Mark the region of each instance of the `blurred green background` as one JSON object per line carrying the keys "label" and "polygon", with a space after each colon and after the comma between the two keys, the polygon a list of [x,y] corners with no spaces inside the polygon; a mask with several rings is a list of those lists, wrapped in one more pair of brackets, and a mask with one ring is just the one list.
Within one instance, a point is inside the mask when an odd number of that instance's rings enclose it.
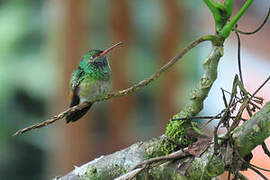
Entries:
{"label": "blurred green background", "polygon": [[[86,117],[75,123],[66,125],[64,121],[59,122],[46,128],[35,130],[19,137],[10,136],[17,130],[42,121],[66,109],[69,104],[69,78],[81,57],[91,48],[104,49],[119,41],[124,42],[124,46],[116,50],[109,55],[113,76],[113,89],[117,90],[125,88],[149,76],[172,57],[189,42],[200,35],[214,32],[213,24],[210,14],[202,1],[164,0],[138,0],[134,1],[120,0],[14,0],[10,1],[0,0],[0,135],[0,179],[16,180],[20,179],[25,180],[50,179],[58,175],[63,175],[73,169],[74,165],[78,166],[98,156],[118,150],[140,140],[144,140],[162,134],[168,121],[173,114],[177,113],[187,99],[188,91],[195,85],[199,78],[200,68],[200,63],[208,52],[209,44],[201,45],[183,58],[181,62],[160,78],[149,86],[130,96],[112,99],[101,103],[95,104]],[[212,90],[203,114],[214,114],[223,107],[222,100],[216,105],[216,97],[221,95],[215,92],[222,86],[230,89],[232,79],[235,70],[236,54],[235,36],[228,40],[230,45],[225,52],[230,56],[224,57],[219,81],[215,85],[216,90]],[[259,37],[270,35],[270,29],[268,24],[255,40],[247,37],[244,41],[247,45],[245,56],[253,67],[257,66],[260,73],[264,72],[259,78],[262,82],[265,74],[269,73],[269,53],[263,48],[266,43],[264,39]],[[262,20],[267,10],[267,0],[262,0],[252,7],[240,23],[244,29],[254,29]],[[244,1],[238,1],[236,7],[241,6]],[[248,65],[244,75],[248,76]]]}

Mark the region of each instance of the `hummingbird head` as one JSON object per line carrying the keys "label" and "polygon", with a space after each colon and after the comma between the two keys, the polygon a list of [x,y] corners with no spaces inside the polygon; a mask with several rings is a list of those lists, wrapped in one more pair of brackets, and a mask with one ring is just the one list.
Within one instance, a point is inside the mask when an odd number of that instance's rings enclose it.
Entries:
{"label": "hummingbird head", "polygon": [[107,62],[107,58],[106,55],[112,50],[116,47],[124,43],[120,42],[116,44],[105,50],[104,51],[100,50],[93,49],[88,52],[85,57],[87,59],[88,63],[92,64],[94,63],[95,65],[95,63],[99,64],[99,62]]}
{"label": "hummingbird head", "polygon": [[101,56],[101,52],[102,54],[103,52],[102,50],[92,49],[84,56],[85,60],[86,58],[88,63],[92,63],[92,62],[100,60],[106,58],[105,56]]}

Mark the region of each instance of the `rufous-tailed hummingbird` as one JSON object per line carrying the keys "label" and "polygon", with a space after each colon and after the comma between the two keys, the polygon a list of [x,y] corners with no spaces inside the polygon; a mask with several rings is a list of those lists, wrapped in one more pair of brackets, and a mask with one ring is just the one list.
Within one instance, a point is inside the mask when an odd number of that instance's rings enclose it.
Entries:
{"label": "rufous-tailed hummingbird", "polygon": [[103,51],[94,49],[91,50],[81,59],[77,68],[72,74],[70,81],[71,93],[71,101],[70,108],[86,101],[90,103],[88,106],[80,110],[75,111],[66,116],[66,121],[67,123],[76,121],[86,114],[86,113],[90,108],[94,99],[101,98],[108,94],[111,90],[111,72],[108,60],[107,59],[106,54],[116,47],[122,44],[122,42],[120,42]]}

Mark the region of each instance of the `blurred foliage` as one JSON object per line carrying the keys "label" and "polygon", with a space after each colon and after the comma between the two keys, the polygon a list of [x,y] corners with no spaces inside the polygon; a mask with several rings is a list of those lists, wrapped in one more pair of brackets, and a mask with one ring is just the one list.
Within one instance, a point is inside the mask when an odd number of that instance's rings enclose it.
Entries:
{"label": "blurred foliage", "polygon": [[11,136],[17,129],[23,127],[27,124],[35,122],[39,119],[43,119],[45,114],[45,99],[55,90],[44,85],[51,83],[51,75],[48,76],[50,65],[44,58],[42,51],[45,41],[44,30],[44,26],[42,14],[43,1],[39,0],[30,0],[26,1],[16,0],[11,1],[0,1],[0,87],[0,141],[0,154],[1,158],[0,165],[0,179],[24,179],[31,180],[41,179],[44,171],[44,146],[41,145],[41,137],[36,136],[32,136],[17,138]]}

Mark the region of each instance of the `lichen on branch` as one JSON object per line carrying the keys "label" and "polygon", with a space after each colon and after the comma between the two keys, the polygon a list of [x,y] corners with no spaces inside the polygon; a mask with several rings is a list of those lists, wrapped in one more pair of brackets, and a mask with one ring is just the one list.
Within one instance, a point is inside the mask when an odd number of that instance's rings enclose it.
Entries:
{"label": "lichen on branch", "polygon": [[244,123],[239,127],[233,131],[233,136],[232,136],[235,143],[235,146],[238,148],[240,156],[245,157],[253,149],[257,146],[263,143],[266,138],[270,136],[270,102],[267,102],[264,106],[263,108],[249,119],[249,120]]}

